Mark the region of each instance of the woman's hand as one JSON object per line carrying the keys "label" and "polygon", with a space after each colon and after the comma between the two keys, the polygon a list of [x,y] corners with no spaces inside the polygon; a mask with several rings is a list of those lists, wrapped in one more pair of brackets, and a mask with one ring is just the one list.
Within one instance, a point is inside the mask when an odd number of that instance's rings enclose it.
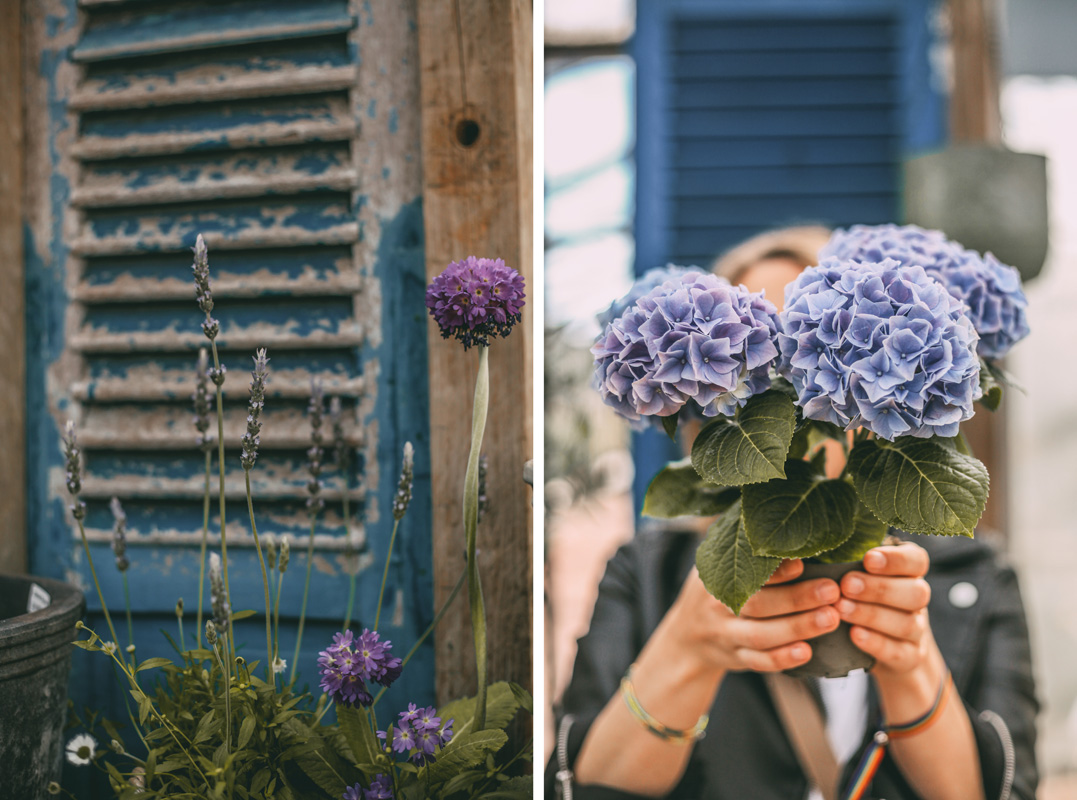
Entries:
{"label": "woman's hand", "polygon": [[787,583],[803,574],[803,563],[798,559],[783,562],[761,590],[747,601],[738,617],[707,591],[695,570],[687,578],[677,600],[663,624],[669,642],[702,671],[751,670],[764,672],[779,671],[806,663],[811,657],[812,650],[808,640],[833,630],[839,625],[839,616],[833,605],[841,597],[836,581],[823,578],[793,584]]}

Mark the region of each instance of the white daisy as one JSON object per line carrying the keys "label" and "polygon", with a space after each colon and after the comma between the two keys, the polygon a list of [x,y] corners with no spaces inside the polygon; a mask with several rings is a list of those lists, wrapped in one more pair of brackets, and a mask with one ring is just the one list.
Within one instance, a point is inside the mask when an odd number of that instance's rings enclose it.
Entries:
{"label": "white daisy", "polygon": [[111,641],[107,641],[102,643],[102,650],[107,654],[115,654],[118,648],[115,642]]}
{"label": "white daisy", "polygon": [[68,761],[77,766],[82,766],[90,764],[95,754],[97,743],[94,737],[88,734],[79,734],[71,739],[67,744],[66,753]]}
{"label": "white daisy", "polygon": [[283,673],[286,669],[287,664],[286,660],[282,659],[278,656],[279,657],[275,657],[272,666],[272,670],[274,674],[279,674]]}

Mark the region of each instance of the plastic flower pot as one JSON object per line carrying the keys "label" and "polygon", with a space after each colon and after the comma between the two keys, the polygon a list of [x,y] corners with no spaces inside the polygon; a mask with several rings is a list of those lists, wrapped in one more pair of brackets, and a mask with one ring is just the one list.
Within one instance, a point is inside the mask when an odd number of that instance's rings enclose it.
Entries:
{"label": "plastic flower pot", "polygon": [[[842,620],[836,630],[809,640],[813,653],[812,658],[806,664],[784,671],[789,675],[800,677],[841,677],[856,669],[868,669],[876,663],[874,657],[857,648],[850,639],[850,625]],[[863,570],[862,561],[831,564],[804,561],[804,572],[795,582],[819,578],[830,578],[839,582],[846,573],[855,570]]]}
{"label": "plastic flower pot", "polygon": [[[45,798],[47,783],[60,778],[63,749],[63,731],[67,708],[67,685],[76,621],[81,618],[85,607],[84,595],[77,588],[55,580],[31,576],[0,575],[0,760],[5,796],[33,799]],[[47,607],[27,613],[28,601],[35,583],[51,597]]]}

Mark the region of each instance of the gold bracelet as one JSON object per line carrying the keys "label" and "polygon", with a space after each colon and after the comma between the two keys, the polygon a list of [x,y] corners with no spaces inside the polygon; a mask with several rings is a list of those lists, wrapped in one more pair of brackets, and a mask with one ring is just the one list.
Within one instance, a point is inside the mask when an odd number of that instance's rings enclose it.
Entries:
{"label": "gold bracelet", "polygon": [[690,744],[703,738],[709,719],[708,714],[703,714],[692,728],[687,730],[673,729],[661,723],[646,711],[640,703],[632,682],[632,672],[634,664],[629,666],[620,683],[620,691],[623,699],[630,712],[646,729],[663,740],[675,744]]}

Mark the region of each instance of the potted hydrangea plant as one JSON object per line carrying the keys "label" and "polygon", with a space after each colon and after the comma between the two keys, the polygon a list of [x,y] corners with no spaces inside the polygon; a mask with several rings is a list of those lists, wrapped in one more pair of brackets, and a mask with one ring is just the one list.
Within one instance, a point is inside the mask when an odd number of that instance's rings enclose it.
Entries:
{"label": "potted hydrangea plant", "polygon": [[[677,268],[643,277],[647,285],[618,304],[594,348],[596,385],[604,401],[636,425],[657,422],[673,437],[679,419],[691,415],[705,422],[692,444],[690,458],[667,466],[651,482],[643,507],[644,515],[716,517],[697,551],[696,564],[706,589],[736,613],[785,559],[802,558],[825,564],[853,565],[892,528],[915,534],[972,536],[987,499],[990,478],[959,432],[960,423],[972,417],[976,400],[993,411],[1000,402],[1002,375],[995,362],[1028,332],[1024,298],[1016,270],[952,242],[939,232],[890,225],[837,230],[820,255],[820,265],[807,268],[787,289],[782,313],[763,296],[707,273]],[[833,675],[870,664],[870,656],[835,671],[815,655],[805,674]],[[827,439],[844,452],[839,475],[827,475]],[[847,624],[827,636],[848,638]]]}
{"label": "potted hydrangea plant", "polygon": [[[234,610],[231,604],[225,513],[222,387],[226,376],[216,348],[220,325],[214,318],[207,249],[200,235],[195,246],[194,277],[208,348],[200,352],[194,404],[196,437],[206,456],[199,598],[194,635],[185,635],[183,600],[177,604],[176,658],[136,659],[128,601],[125,649],[103,596],[83,525],[87,507],[80,498],[82,465],[73,423],[67,425],[64,442],[71,507],[104,616],[107,633],[75,625],[87,635],[74,643],[111,659],[134,701],[129,718],[139,746],[128,750],[116,726],[94,714],[68,743],[68,761],[79,766],[93,764],[105,771],[115,797],[296,798],[363,800],[475,797],[530,798],[532,781],[522,765],[531,758],[531,742],[510,748],[506,730],[519,711],[531,713],[532,699],[525,689],[505,681],[487,685],[485,666],[486,637],[474,543],[479,501],[479,454],[489,389],[482,369],[476,393],[474,434],[464,492],[468,566],[433,621],[402,658],[378,631],[393,544],[411,499],[415,456],[410,442],[404,446],[401,473],[391,508],[393,521],[372,628],[351,631],[355,580],[353,571],[344,625],[313,664],[299,664],[309,590],[316,521],[325,504],[321,491],[327,469],[336,466],[345,482],[349,447],[343,436],[339,402],[328,403],[333,456],[322,433],[327,409],[321,384],[312,382],[308,415],[311,431],[307,509],[310,522],[302,607],[290,675],[280,652],[280,596],[292,551],[290,539],[259,536],[250,476],[257,463],[270,367],[265,348],[255,352],[246,428],[240,442],[250,528],[263,585],[264,611]],[[467,581],[480,668],[477,697],[457,699],[439,708],[411,704],[388,715],[378,705]],[[433,284],[427,297],[443,298],[450,310],[431,308],[445,333],[479,346],[483,366],[490,337],[507,335],[521,316],[523,279],[501,262],[471,259],[452,266]],[[234,621],[260,614],[265,618],[265,658],[248,663],[236,650]],[[218,453],[220,551],[209,548],[211,454]],[[115,566],[126,576],[126,519],[118,499],[113,499]],[[321,693],[311,694],[299,681],[318,672]],[[201,596],[208,577],[211,603],[204,626]],[[94,731],[112,741],[107,750],[99,747]],[[212,432],[211,405],[216,401],[216,440]],[[323,720],[334,709],[336,723]],[[465,297],[469,307],[456,315]]]}

